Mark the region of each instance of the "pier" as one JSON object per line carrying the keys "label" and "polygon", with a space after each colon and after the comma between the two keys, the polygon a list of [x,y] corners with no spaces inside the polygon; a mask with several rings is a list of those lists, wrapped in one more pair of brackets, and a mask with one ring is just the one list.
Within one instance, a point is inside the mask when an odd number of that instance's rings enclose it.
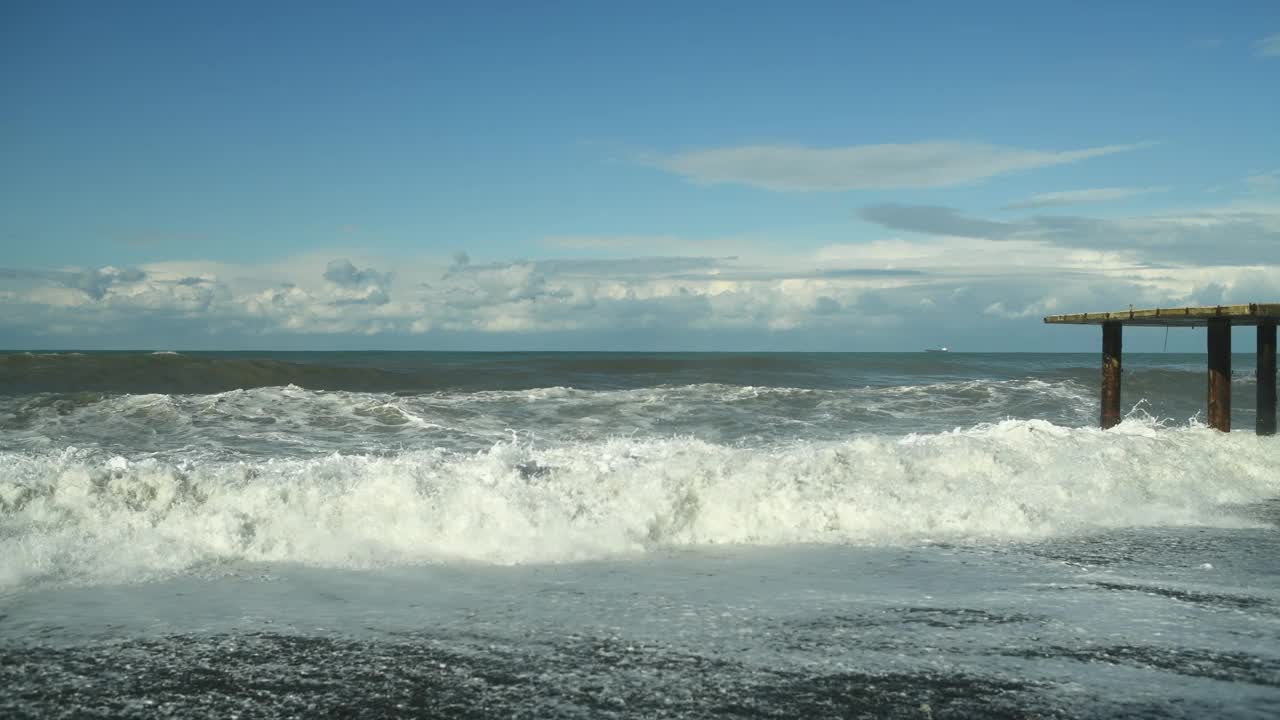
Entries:
{"label": "pier", "polygon": [[1219,431],[1230,432],[1231,425],[1231,327],[1236,326],[1255,326],[1257,330],[1257,410],[1256,431],[1258,435],[1275,435],[1277,427],[1276,402],[1276,355],[1277,323],[1280,319],[1280,303],[1149,309],[1056,315],[1043,318],[1046,324],[1086,324],[1102,326],[1102,369],[1100,425],[1105,430],[1120,422],[1121,373],[1122,369],[1122,333],[1125,325],[1153,327],[1207,327],[1207,408],[1208,424]]}

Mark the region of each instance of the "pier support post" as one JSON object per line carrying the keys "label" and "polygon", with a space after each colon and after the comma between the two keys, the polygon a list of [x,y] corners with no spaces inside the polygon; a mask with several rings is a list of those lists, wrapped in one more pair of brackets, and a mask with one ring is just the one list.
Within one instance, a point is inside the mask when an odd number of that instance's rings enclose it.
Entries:
{"label": "pier support post", "polygon": [[1122,352],[1122,322],[1107,322],[1102,325],[1103,334],[1100,425],[1103,430],[1108,429],[1120,423]]}
{"label": "pier support post", "polygon": [[1269,321],[1263,320],[1257,327],[1257,345],[1256,349],[1257,373],[1257,407],[1256,434],[1260,436],[1276,434],[1277,429],[1276,405],[1277,401],[1276,384],[1277,325],[1274,320]]}
{"label": "pier support post", "polygon": [[1211,319],[1208,324],[1207,350],[1208,356],[1208,424],[1215,429],[1229,433],[1231,426],[1231,327],[1229,319]]}

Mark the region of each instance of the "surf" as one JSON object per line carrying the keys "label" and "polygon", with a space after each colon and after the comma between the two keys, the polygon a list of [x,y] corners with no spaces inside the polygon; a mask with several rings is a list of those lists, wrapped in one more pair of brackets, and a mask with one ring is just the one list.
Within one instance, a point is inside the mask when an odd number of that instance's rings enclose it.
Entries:
{"label": "surf", "polygon": [[1201,427],[1162,430],[1149,421],[1130,419],[1116,433],[1017,419],[941,433],[894,436],[863,434],[840,441],[796,441],[769,447],[713,443],[691,438],[620,439],[540,446],[501,441],[480,452],[433,450],[256,460],[130,459],[93,449],[0,453],[0,588],[47,582],[129,582],[235,561],[296,563],[321,567],[354,568],[421,563],[561,563],[719,545],[892,545],[1027,541],[1129,527],[1256,527],[1262,521],[1238,510],[1280,495],[1280,444],[1248,434],[1219,435]]}

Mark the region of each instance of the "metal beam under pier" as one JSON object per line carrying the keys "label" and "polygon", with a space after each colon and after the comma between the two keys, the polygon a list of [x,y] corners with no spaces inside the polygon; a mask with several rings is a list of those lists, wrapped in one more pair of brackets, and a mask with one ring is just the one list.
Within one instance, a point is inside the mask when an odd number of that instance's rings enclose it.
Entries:
{"label": "metal beam under pier", "polygon": [[1231,425],[1231,326],[1258,326],[1257,435],[1274,435],[1277,431],[1276,404],[1276,335],[1280,317],[1280,303],[1250,303],[1229,305],[1136,309],[1046,316],[1043,321],[1048,324],[1090,324],[1103,326],[1103,357],[1101,426],[1105,429],[1118,424],[1120,419],[1121,332],[1124,325],[1163,327],[1208,327],[1208,425],[1228,433]]}
{"label": "metal beam under pier", "polygon": [[1103,335],[1100,427],[1105,430],[1115,426],[1120,422],[1121,404],[1122,340],[1122,324],[1118,322],[1107,322],[1102,325]]}
{"label": "metal beam under pier", "polygon": [[1229,319],[1213,319],[1208,324],[1207,350],[1208,354],[1208,424],[1215,429],[1225,432],[1230,432],[1231,426],[1231,324]]}
{"label": "metal beam under pier", "polygon": [[1257,407],[1256,434],[1260,436],[1277,434],[1277,419],[1276,406],[1277,402],[1276,381],[1277,325],[1275,321],[1260,322],[1257,328]]}

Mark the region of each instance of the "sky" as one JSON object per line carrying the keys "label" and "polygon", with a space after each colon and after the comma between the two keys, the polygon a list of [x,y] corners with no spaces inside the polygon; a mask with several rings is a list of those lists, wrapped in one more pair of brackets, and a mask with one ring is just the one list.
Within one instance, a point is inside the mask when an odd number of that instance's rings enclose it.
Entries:
{"label": "sky", "polygon": [[[1280,300],[1280,2],[953,3],[665,2],[90,3],[0,0],[0,348],[109,349],[719,350],[897,351],[942,345],[969,351],[1098,351],[1098,329],[1042,325],[1046,313]],[[1126,350],[1204,351],[1204,330],[1132,329]],[[1237,328],[1236,349],[1252,349],[1252,334]]]}

